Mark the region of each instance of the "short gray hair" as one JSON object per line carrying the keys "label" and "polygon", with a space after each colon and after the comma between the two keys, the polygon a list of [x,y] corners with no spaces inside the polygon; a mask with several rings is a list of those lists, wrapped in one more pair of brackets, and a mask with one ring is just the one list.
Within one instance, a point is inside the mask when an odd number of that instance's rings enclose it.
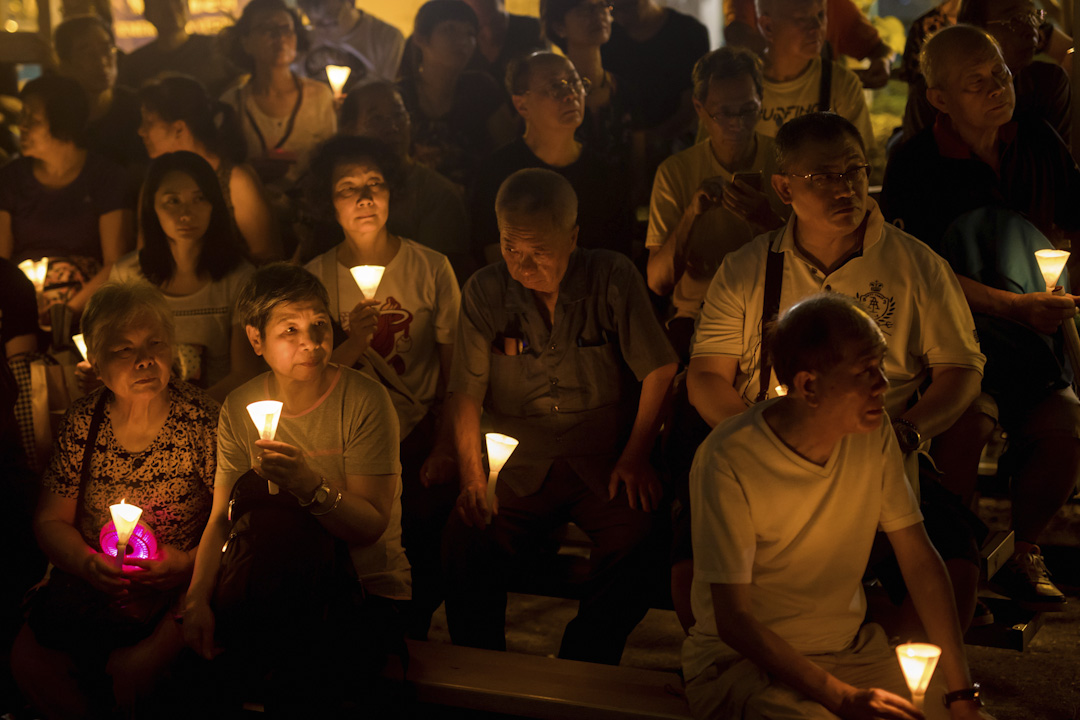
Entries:
{"label": "short gray hair", "polygon": [[550,220],[552,227],[565,230],[573,229],[577,221],[578,201],[574,189],[562,175],[550,170],[539,168],[529,168],[515,172],[502,183],[498,192],[495,205],[496,215],[501,221],[506,214],[518,216],[546,217]]}
{"label": "short gray hair", "polygon": [[751,78],[760,98],[763,94],[762,64],[758,56],[745,48],[733,46],[725,46],[704,55],[696,62],[692,72],[693,96],[699,103],[705,103],[710,84],[713,80],[722,80],[747,75]]}
{"label": "short gray hair", "polygon": [[241,289],[237,301],[237,313],[243,325],[257,328],[261,338],[265,336],[265,329],[273,309],[282,304],[314,300],[322,303],[329,313],[329,296],[325,287],[317,277],[303,267],[285,262],[275,262],[257,269]]}
{"label": "short gray hair", "polygon": [[994,54],[1001,55],[1001,48],[996,39],[985,30],[972,25],[958,24],[941,29],[932,35],[924,44],[919,57],[920,70],[925,78],[928,88],[942,88],[951,70],[954,66],[959,58],[978,59],[988,58]]}
{"label": "short gray hair", "polygon": [[81,320],[81,326],[89,357],[97,359],[104,348],[118,333],[139,323],[149,321],[158,323],[172,346],[175,342],[175,325],[173,313],[161,291],[155,286],[144,280],[126,280],[109,282],[100,287],[88,301]]}

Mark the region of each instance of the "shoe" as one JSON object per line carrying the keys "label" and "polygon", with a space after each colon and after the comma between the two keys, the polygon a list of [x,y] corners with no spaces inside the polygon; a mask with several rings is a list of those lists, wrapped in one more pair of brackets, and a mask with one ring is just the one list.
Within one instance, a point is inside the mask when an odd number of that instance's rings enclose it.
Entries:
{"label": "shoe", "polygon": [[1050,575],[1038,546],[1031,545],[1029,552],[1018,552],[995,574],[990,583],[991,589],[1008,597],[1025,609],[1038,612],[1054,612],[1063,611],[1067,601],[1065,596],[1050,580]]}
{"label": "shoe", "polygon": [[993,613],[989,606],[981,600],[978,600],[975,608],[973,617],[970,623],[970,627],[981,627],[991,625],[996,621]]}

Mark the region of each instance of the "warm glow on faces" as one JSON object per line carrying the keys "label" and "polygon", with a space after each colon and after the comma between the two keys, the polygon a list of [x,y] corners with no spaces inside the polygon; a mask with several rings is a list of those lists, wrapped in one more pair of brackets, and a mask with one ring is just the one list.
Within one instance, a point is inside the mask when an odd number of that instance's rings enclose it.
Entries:
{"label": "warm glow on faces", "polygon": [[173,171],[166,174],[155,193],[154,205],[159,222],[166,236],[174,243],[196,242],[202,239],[210,224],[212,213],[212,206],[192,177],[180,171]]}
{"label": "warm glow on faces", "polygon": [[159,114],[142,106],[141,111],[141,123],[137,132],[143,141],[150,159],[167,153],[189,149],[181,146],[180,137],[184,121],[167,122],[162,119]]}
{"label": "warm glow on faces", "polygon": [[104,27],[90,26],[73,42],[68,60],[61,63],[62,73],[76,80],[90,95],[95,96],[113,87],[116,81],[117,71],[117,50]]}
{"label": "warm glow on faces", "polygon": [[295,59],[297,52],[297,43],[296,30],[292,15],[283,9],[270,12],[264,12],[255,17],[249,34],[241,40],[243,49],[254,59],[256,66],[269,67],[289,66]]}
{"label": "warm glow on faces", "polygon": [[[800,227],[821,234],[844,236],[855,231],[863,221],[867,210],[868,178],[865,170],[849,181],[841,180],[819,188],[811,179],[783,175],[773,175],[773,186],[782,201],[791,205]],[[845,173],[866,163],[865,155],[857,140],[846,135],[840,141],[822,145],[805,144],[789,162],[784,171],[793,175],[803,175],[815,173]]]}
{"label": "warm glow on faces", "polygon": [[299,381],[314,381],[319,379],[327,367],[333,346],[333,337],[329,312],[320,300],[312,299],[298,302],[282,303],[274,307],[267,322],[264,335],[260,337],[257,329],[251,326],[246,327],[248,337],[257,355],[262,356],[276,376]]}
{"label": "warm glow on faces", "polygon": [[759,24],[770,46],[783,52],[810,60],[820,55],[825,41],[826,25],[825,0],[774,0],[773,9],[759,18]]}
{"label": "warm glow on faces", "polygon": [[476,47],[476,29],[466,21],[446,20],[437,24],[428,38],[413,35],[414,40],[420,48],[423,56],[422,64],[437,64],[459,72],[463,71],[471,58]]}
{"label": "warm glow on faces", "polygon": [[103,332],[109,333],[99,355],[92,358],[92,363],[105,386],[119,398],[129,400],[158,394],[167,386],[172,364],[172,348],[164,329],[154,320],[148,317],[136,321],[125,327],[115,329],[103,328]]}
{"label": "warm glow on faces", "polygon": [[390,192],[381,170],[371,161],[362,161],[342,164],[335,167],[332,178],[333,203],[337,220],[347,235],[353,237],[383,230],[389,214]]}
{"label": "warm glow on faces", "polygon": [[605,44],[611,37],[612,18],[609,0],[584,0],[566,12],[562,24],[558,26],[557,30],[567,41],[570,46],[599,46]]}
{"label": "warm glow on faces", "polygon": [[45,104],[42,98],[35,96],[30,96],[25,99],[19,121],[20,139],[20,149],[23,156],[30,157],[40,157],[44,153],[48,153],[50,149],[65,143],[56,139],[50,132],[49,124],[45,112]]}
{"label": "warm glow on faces", "polygon": [[580,126],[584,118],[585,90],[579,75],[569,60],[557,55],[533,62],[529,79],[529,89],[525,94],[513,97],[515,107],[527,123],[526,136],[531,130],[547,131],[563,128],[574,129]]}
{"label": "warm glow on faces", "polygon": [[360,107],[355,125],[350,128],[344,128],[343,132],[379,139],[394,149],[399,156],[407,157],[411,138],[411,127],[409,115],[400,96],[390,87],[383,85],[371,85],[354,92],[360,92],[359,103]]}
{"label": "warm glow on faces", "polygon": [[754,139],[754,130],[761,113],[761,97],[750,75],[742,74],[738,76],[711,80],[704,103],[700,103],[694,98],[694,105],[703,126],[707,131],[714,148],[718,148],[724,155],[737,154],[747,148]]}
{"label": "warm glow on faces", "polygon": [[1011,73],[996,48],[988,47],[993,52],[987,56],[966,61],[956,58],[957,64],[948,72],[945,87],[927,92],[932,103],[949,116],[955,126],[976,129],[996,129],[1011,120],[1015,106],[1015,94]]}
{"label": "warm glow on faces", "polygon": [[543,293],[553,293],[557,291],[568,266],[570,256],[576,246],[577,226],[570,230],[554,228],[548,218],[508,217],[499,216],[499,225],[501,238],[500,247],[511,277],[528,289]]}
{"label": "warm glow on faces", "polygon": [[[825,371],[813,373],[814,402],[818,416],[823,424],[847,434],[872,432],[879,427],[884,414],[884,403],[888,382],[884,367],[886,347],[883,339],[874,325],[875,339],[869,342],[850,341],[843,361]],[[873,324],[872,320],[867,316],[866,323]]]}

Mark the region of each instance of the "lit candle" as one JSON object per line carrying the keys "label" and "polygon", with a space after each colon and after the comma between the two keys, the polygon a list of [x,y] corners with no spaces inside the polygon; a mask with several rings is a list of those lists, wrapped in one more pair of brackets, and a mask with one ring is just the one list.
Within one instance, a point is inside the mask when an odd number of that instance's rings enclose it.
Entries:
{"label": "lit candle", "polygon": [[941,648],[932,644],[920,643],[907,643],[897,646],[896,653],[905,679],[912,694],[913,702],[917,709],[922,710],[926,691],[941,653]]}
{"label": "lit candle", "polygon": [[498,474],[514,451],[519,443],[517,439],[498,433],[487,433],[485,437],[489,463],[489,474],[486,497],[488,510],[488,522],[491,518],[490,513],[494,506],[495,493]]}
{"label": "lit candle", "polygon": [[84,360],[88,360],[87,346],[86,345],[84,335],[80,333],[72,336],[72,340],[82,356]]}
{"label": "lit candle", "polygon": [[127,544],[142,514],[142,509],[137,506],[126,504],[126,499],[122,499],[120,503],[110,506],[110,512],[117,535],[117,565],[122,568],[127,549]]}
{"label": "lit candle", "polygon": [[344,87],[351,73],[351,68],[346,66],[332,65],[327,65],[325,68],[329,83],[334,93],[335,97],[339,97],[342,93]]}
{"label": "lit candle", "polygon": [[363,265],[350,268],[351,273],[365,299],[373,299],[378,288],[385,270],[385,266],[373,265]]}
{"label": "lit candle", "polygon": [[[251,403],[247,407],[250,416],[259,433],[262,440],[274,440],[278,426],[283,403],[279,401],[268,400]],[[268,480],[268,493],[277,494],[279,489],[276,484]]]}
{"label": "lit candle", "polygon": [[787,396],[787,388],[783,385],[777,385],[774,389],[775,394],[779,397]]}
{"label": "lit candle", "polygon": [[1060,250],[1038,250],[1034,254],[1048,291],[1053,292],[1063,271],[1070,254],[1069,252]]}
{"label": "lit candle", "polygon": [[33,284],[37,293],[43,292],[45,279],[48,267],[49,259],[46,257],[36,261],[27,259],[21,262],[18,266]]}

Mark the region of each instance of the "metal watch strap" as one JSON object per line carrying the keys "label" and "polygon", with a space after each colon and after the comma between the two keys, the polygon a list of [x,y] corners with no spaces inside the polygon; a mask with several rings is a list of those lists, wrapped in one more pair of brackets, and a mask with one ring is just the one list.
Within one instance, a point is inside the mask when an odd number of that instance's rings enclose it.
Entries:
{"label": "metal watch strap", "polygon": [[326,486],[329,494],[329,485],[325,478],[319,477],[320,483],[313,492],[311,498],[306,502],[300,502],[298,498],[299,507],[308,508],[314,504],[320,489]]}
{"label": "metal watch strap", "polygon": [[943,703],[946,708],[950,707],[952,703],[960,701],[975,701],[979,707],[982,707],[982,702],[980,698],[981,692],[981,687],[979,683],[974,683],[972,687],[959,690],[947,693],[943,696]]}
{"label": "metal watch strap", "polygon": [[324,511],[320,512],[316,512],[314,509],[310,511],[311,515],[316,516],[321,516],[326,515],[333,511],[337,507],[341,500],[343,495],[342,491],[339,490],[336,497],[330,507]]}

